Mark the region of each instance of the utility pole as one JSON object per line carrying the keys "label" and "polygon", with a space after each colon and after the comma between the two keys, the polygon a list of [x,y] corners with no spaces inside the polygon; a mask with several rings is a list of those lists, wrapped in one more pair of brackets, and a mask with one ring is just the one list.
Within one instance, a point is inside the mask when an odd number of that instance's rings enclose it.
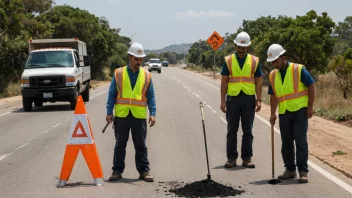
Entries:
{"label": "utility pole", "polygon": [[201,39],[199,39],[199,46],[198,51],[199,53],[198,64],[201,65],[201,60],[200,51],[200,47]]}
{"label": "utility pole", "polygon": [[[181,42],[183,54],[183,63],[185,63],[185,55],[184,50],[184,46]],[[181,63],[182,65],[182,60]]]}
{"label": "utility pole", "polygon": [[131,37],[131,46],[133,42],[132,41],[132,37],[137,34],[132,34]]}

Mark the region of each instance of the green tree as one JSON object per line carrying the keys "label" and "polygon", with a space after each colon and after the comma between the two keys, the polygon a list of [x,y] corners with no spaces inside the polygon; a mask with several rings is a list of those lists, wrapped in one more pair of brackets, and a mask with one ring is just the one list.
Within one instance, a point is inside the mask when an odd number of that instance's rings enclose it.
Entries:
{"label": "green tree", "polygon": [[52,38],[78,38],[87,44],[87,52],[91,57],[92,69],[92,78],[104,77],[103,68],[112,64],[112,63],[108,60],[116,62],[114,64],[122,64],[127,50],[120,55],[116,51],[126,48],[118,48],[119,41],[126,41],[126,38],[121,38],[118,34],[119,30],[117,29],[110,28],[108,21],[104,16],[100,18],[86,11],[81,10],[77,8],[73,8],[69,6],[55,6],[53,9],[40,16],[44,20],[49,20],[54,28]]}
{"label": "green tree", "polygon": [[332,57],[329,65],[331,70],[335,73],[338,78],[341,89],[343,93],[343,97],[348,100],[348,92],[352,91],[352,48],[349,48],[343,55],[339,55]]}
{"label": "green tree", "polygon": [[315,11],[312,10],[303,16],[297,16],[296,19],[289,17],[280,17],[279,22],[269,30],[261,40],[255,43],[254,50],[255,54],[265,61],[267,56],[266,53],[268,48],[271,44],[276,43],[281,44],[286,50],[286,56],[290,61],[304,64],[307,68],[315,77],[320,73],[324,73],[328,71],[328,58],[332,55],[334,46],[336,39],[331,36],[335,24],[325,11],[322,16],[318,16]]}

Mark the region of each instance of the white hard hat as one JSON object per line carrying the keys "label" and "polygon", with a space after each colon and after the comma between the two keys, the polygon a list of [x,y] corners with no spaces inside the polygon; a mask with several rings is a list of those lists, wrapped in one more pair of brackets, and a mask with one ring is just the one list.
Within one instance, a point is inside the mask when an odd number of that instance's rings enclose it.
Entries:
{"label": "white hard hat", "polygon": [[278,44],[272,44],[268,49],[267,54],[268,58],[267,59],[268,62],[271,62],[275,60],[280,56],[286,52],[282,46]]}
{"label": "white hard hat", "polygon": [[246,47],[250,45],[251,43],[250,36],[245,32],[243,31],[237,35],[234,41],[235,44],[239,46],[243,46]]}
{"label": "white hard hat", "polygon": [[136,57],[141,58],[145,57],[146,56],[144,52],[143,46],[141,44],[137,43],[133,43],[130,47],[128,51],[128,55],[129,54]]}

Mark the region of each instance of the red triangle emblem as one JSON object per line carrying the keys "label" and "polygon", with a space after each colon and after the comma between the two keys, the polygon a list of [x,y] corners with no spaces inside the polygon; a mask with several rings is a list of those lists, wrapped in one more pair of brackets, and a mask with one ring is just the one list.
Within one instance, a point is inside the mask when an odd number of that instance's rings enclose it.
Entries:
{"label": "red triangle emblem", "polygon": [[[72,137],[88,137],[81,122],[79,121],[78,121],[74,131]],[[82,134],[77,134],[79,128],[80,129],[81,129]]]}

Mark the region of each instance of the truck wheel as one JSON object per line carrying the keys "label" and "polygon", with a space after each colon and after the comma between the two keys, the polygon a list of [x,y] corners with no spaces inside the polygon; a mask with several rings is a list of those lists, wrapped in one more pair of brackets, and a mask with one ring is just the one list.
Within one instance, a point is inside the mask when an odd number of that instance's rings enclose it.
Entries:
{"label": "truck wheel", "polygon": [[32,99],[23,97],[22,99],[23,103],[23,108],[25,112],[28,112],[32,111],[32,102],[33,104]]}
{"label": "truck wheel", "polygon": [[90,85],[91,84],[87,83],[85,91],[82,93],[82,97],[84,102],[88,102],[90,98],[89,94],[90,96]]}
{"label": "truck wheel", "polygon": [[70,103],[70,108],[71,110],[75,110],[77,100],[78,96],[78,88],[77,88],[75,93],[74,94],[71,98]]}
{"label": "truck wheel", "polygon": [[36,107],[40,107],[43,106],[43,101],[39,100],[35,100],[34,103],[34,104]]}

